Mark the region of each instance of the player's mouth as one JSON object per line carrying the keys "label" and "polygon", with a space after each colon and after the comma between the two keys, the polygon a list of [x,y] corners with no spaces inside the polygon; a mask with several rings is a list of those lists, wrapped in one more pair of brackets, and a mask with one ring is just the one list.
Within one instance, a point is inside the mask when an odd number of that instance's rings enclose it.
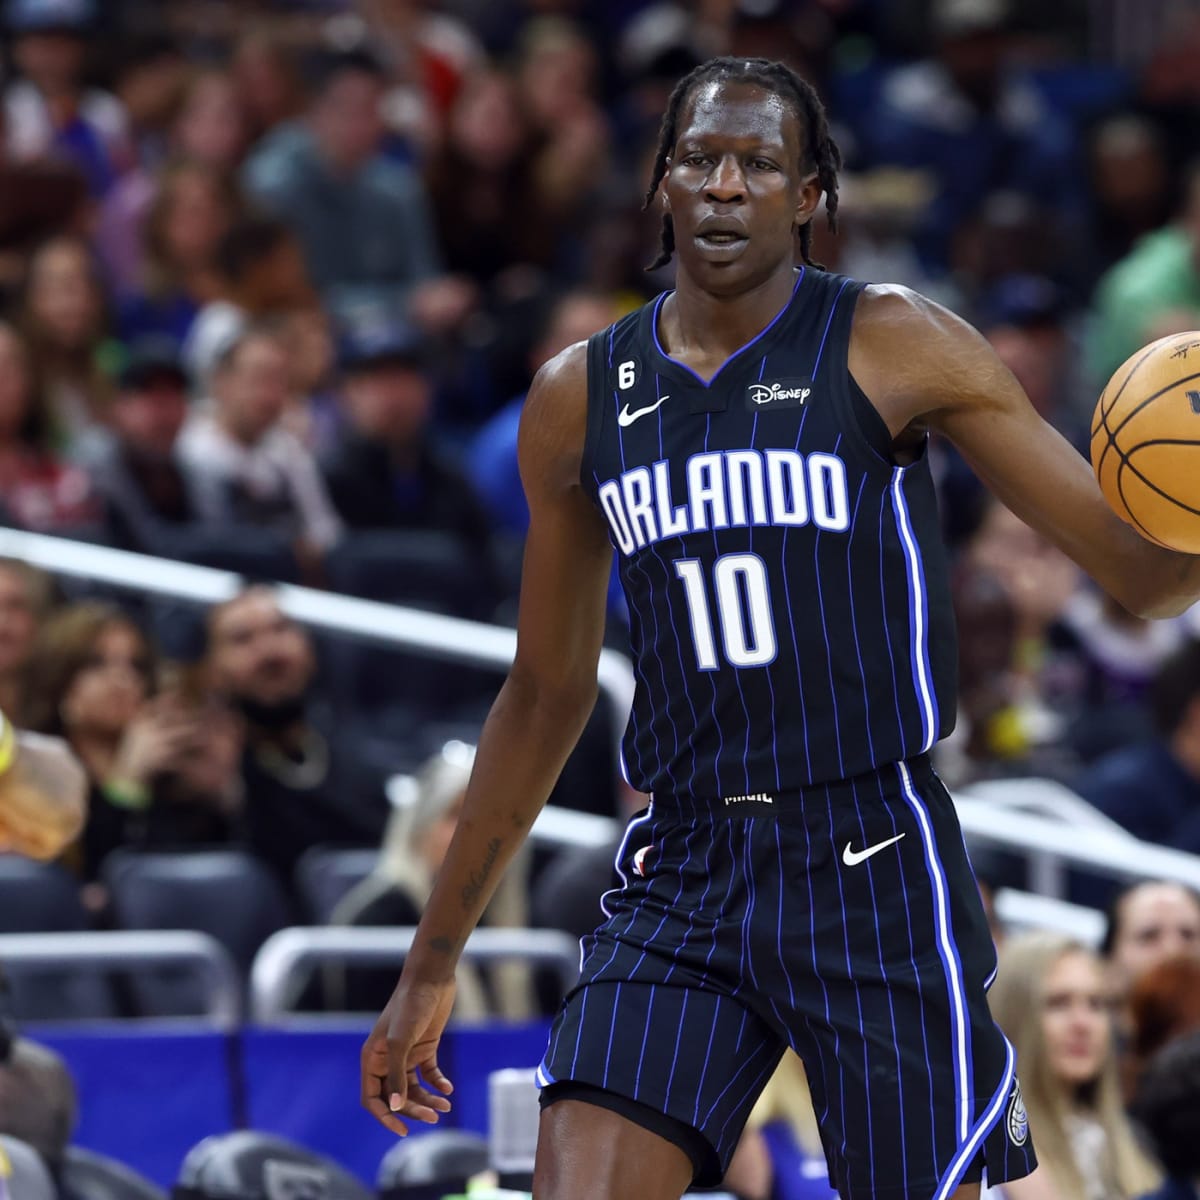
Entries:
{"label": "player's mouth", "polygon": [[709,222],[701,222],[694,239],[696,246],[701,249],[709,260],[722,261],[734,258],[739,255],[748,243],[748,239],[743,229],[731,223]]}

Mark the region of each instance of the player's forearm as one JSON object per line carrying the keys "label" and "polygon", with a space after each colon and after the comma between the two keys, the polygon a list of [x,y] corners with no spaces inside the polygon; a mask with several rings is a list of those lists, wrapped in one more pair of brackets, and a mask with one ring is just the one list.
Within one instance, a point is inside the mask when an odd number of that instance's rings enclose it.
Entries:
{"label": "player's forearm", "polygon": [[421,978],[451,978],[464,943],[479,920],[506,869],[544,805],[592,709],[596,694],[595,684],[570,691],[544,689],[515,671],[506,681],[483,728],[462,815],[419,927],[410,958],[410,972]]}

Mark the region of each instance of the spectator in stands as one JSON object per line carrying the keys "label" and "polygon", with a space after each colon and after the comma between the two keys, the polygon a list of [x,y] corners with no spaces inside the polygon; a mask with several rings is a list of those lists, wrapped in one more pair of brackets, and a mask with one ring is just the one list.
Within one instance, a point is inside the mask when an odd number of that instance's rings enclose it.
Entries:
{"label": "spectator in stands", "polygon": [[1093,319],[1089,329],[1086,365],[1096,387],[1102,386],[1123,361],[1147,342],[1159,318],[1180,310],[1191,315],[1193,327],[1200,318],[1200,201],[1200,162],[1190,166],[1181,210],[1173,223],[1147,234],[1100,279],[1093,296]]}
{"label": "spectator in stands", "polygon": [[9,153],[20,162],[55,156],[69,160],[84,174],[93,196],[104,196],[120,173],[131,165],[132,147],[126,114],[113,95],[88,87],[85,81],[88,37],[97,15],[95,0],[8,0],[4,14],[13,37],[13,58],[21,77],[5,90],[3,98]]}
{"label": "spectator in stands", "polygon": [[1096,589],[1085,586],[1074,594],[1061,615],[1064,630],[1074,639],[1085,670],[1085,706],[1071,732],[1071,740],[1084,763],[1089,763],[1114,750],[1153,739],[1155,730],[1149,703],[1157,671],[1188,640],[1187,619],[1145,620],[1128,613],[1115,600]]}
{"label": "spectator in stands", "polygon": [[85,462],[97,490],[105,504],[108,535],[119,546],[145,553],[171,557],[188,557],[179,540],[187,540],[188,526],[200,521],[200,508],[177,457],[178,439],[188,413],[188,375],[180,364],[177,351],[169,340],[145,338],[133,343],[119,377],[119,385],[112,407],[112,436],[96,440]]}
{"label": "spectator in stands", "polygon": [[1100,274],[1130,253],[1141,238],[1163,227],[1170,220],[1174,187],[1169,152],[1162,130],[1148,118],[1129,111],[1108,117],[1093,130],[1088,145],[1091,189],[1092,225],[1082,264],[1086,283],[1093,284]]}
{"label": "spectator in stands", "polygon": [[926,265],[933,271],[944,270],[951,259],[951,241],[959,227],[982,210],[989,193],[1008,189],[1036,202],[1051,220],[1067,218],[1073,207],[1076,172],[1069,135],[1033,87],[1009,70],[1013,14],[1008,0],[937,0],[932,10],[934,55],[893,69],[884,80],[878,103],[871,105],[858,133],[862,140],[862,157],[867,165],[889,164],[926,169],[934,184],[934,198],[916,235]]}
{"label": "spectator in stands", "polygon": [[[552,266],[558,249],[558,212],[542,202],[534,169],[536,150],[535,139],[522,111],[514,81],[503,72],[488,69],[468,77],[451,110],[445,139],[429,170],[429,189],[441,247],[448,270],[472,276],[482,287],[490,284],[507,269],[519,265]],[[514,212],[522,213],[520,221],[511,219]]]}
{"label": "spectator in stands", "polygon": [[0,712],[20,724],[23,715],[28,662],[38,630],[50,612],[55,598],[55,587],[50,577],[37,568],[21,560],[0,558]]}
{"label": "spectator in stands", "polygon": [[[246,122],[234,82],[226,72],[205,69],[191,76],[172,125],[169,147],[174,164],[190,164],[216,174],[225,193],[233,192],[232,175],[246,148]],[[97,246],[114,290],[123,297],[144,285],[144,226],[159,194],[162,165],[144,162],[123,176],[104,202],[96,235]]]}
{"label": "spectator in stands", "polygon": [[[75,1085],[65,1061],[53,1049],[19,1036],[10,1045],[7,1057],[0,1058],[0,1133],[17,1138],[36,1151],[53,1178],[60,1180],[66,1151],[75,1130],[78,1108]],[[64,1196],[64,1200],[75,1200],[69,1196]]]}
{"label": "spectator in stands", "polygon": [[1078,793],[1135,836],[1160,844],[1190,850],[1200,849],[1200,676],[1200,641],[1190,641],[1161,663],[1151,690],[1151,709],[1157,736],[1148,741],[1116,750],[1095,762],[1075,784]]}
{"label": "spectator in stands", "polygon": [[239,743],[238,731],[230,716],[182,679],[160,691],[155,653],[144,633],[119,610],[96,602],[64,608],[46,620],[29,661],[28,721],[32,729],[65,737],[86,768],[91,784],[88,819],[83,838],[81,869],[86,880],[95,880],[109,851],[124,846],[182,847],[227,841],[241,800],[237,770]]}
{"label": "spectator in stands", "polygon": [[311,275],[337,321],[349,325],[408,321],[432,333],[456,329],[474,305],[474,289],[461,279],[442,275],[434,230],[422,184],[416,172],[382,156],[381,145],[385,130],[381,110],[385,80],[382,68],[364,51],[339,56],[329,63],[303,128],[284,128],[257,150],[245,167],[247,190],[289,223],[302,244]]}
{"label": "spectator in stands", "polygon": [[1015,1200],[1052,1197],[1056,1200],[1132,1200],[1158,1184],[1158,1171],[1139,1146],[1121,1102],[1108,999],[1101,962],[1084,945],[1056,934],[1036,933],[1009,939],[1001,952],[1000,967],[989,996],[992,1013],[1014,1047],[1019,1064],[1024,1113],[1019,1111],[1020,1099],[1006,1105],[1005,1117],[1014,1136],[1032,1129],[1040,1168],[1035,1175],[1001,1190]]}
{"label": "spectator in stands", "polygon": [[997,637],[1011,652],[1006,665],[992,658],[982,678],[992,684],[990,702],[975,693],[979,678],[971,678],[968,709],[981,724],[963,732],[969,738],[974,770],[980,772],[1019,768],[1063,775],[1075,764],[1065,757],[1061,741],[1069,719],[1080,700],[1082,674],[1073,660],[1071,648],[1062,645],[1056,628],[1062,612],[1081,581],[1080,572],[1066,556],[989,495],[982,498],[982,517],[961,554],[956,588],[962,600],[983,576],[1002,593],[996,599],[1004,610],[989,617],[987,608],[970,616],[987,621],[980,631],[969,620],[964,630],[965,641],[976,654],[981,648],[972,644],[979,635]]}
{"label": "spectator in stands", "polygon": [[197,315],[184,346],[184,360],[197,386],[203,387],[217,358],[252,321],[280,317],[295,310],[311,306],[315,298],[299,247],[286,224],[273,218],[252,215],[237,220],[220,241],[216,253],[216,295]]}
{"label": "spectator in stands", "polygon": [[1117,893],[1110,905],[1101,951],[1107,961],[1109,985],[1119,1029],[1123,1032],[1129,1031],[1128,999],[1138,980],[1159,963],[1181,956],[1200,956],[1200,896],[1181,883],[1148,881],[1130,885]]}
{"label": "spectator in stands", "polygon": [[113,348],[107,337],[106,295],[95,258],[85,240],[64,235],[47,243],[31,258],[20,325],[28,345],[34,378],[49,407],[54,435],[62,444],[71,445],[107,419],[112,387],[104,363]]}
{"label": "spectator in stands", "polygon": [[1200,1029],[1200,954],[1190,953],[1162,960],[1142,974],[1134,984],[1129,997],[1130,1036],[1124,1053],[1123,1078],[1125,1096],[1131,1099],[1136,1093],[1140,1079],[1151,1059],[1170,1042]]}
{"label": "spectator in stands", "polygon": [[378,336],[351,336],[342,354],[342,397],[346,426],[323,464],[328,490],[342,519],[350,530],[420,530],[445,532],[460,540],[485,565],[490,555],[491,524],[471,486],[436,443],[432,435],[433,389],[426,352],[420,340],[401,329],[381,330]]}
{"label": "spectator in stands", "polygon": [[795,1052],[788,1049],[755,1105],[722,1185],[743,1200],[832,1200],[837,1195],[829,1182],[828,1171],[808,1081],[801,1060]]}
{"label": "spectator in stands", "polygon": [[238,40],[232,59],[232,72],[240,108],[246,121],[248,145],[256,143],[275,129],[299,117],[304,110],[304,89],[292,46],[266,27],[252,28]]}
{"label": "spectator in stands", "polygon": [[318,571],[322,555],[341,537],[342,527],[314,458],[299,440],[280,425],[289,403],[289,363],[280,335],[270,326],[256,325],[243,332],[220,355],[211,376],[212,412],[192,416],[179,441],[180,456],[191,483],[202,520],[215,528],[242,525],[272,533],[287,540],[310,572]]}
{"label": "spectator in stands", "polygon": [[60,534],[94,532],[100,519],[100,508],[86,473],[80,467],[63,461],[51,448],[50,420],[47,408],[34,384],[27,355],[22,340],[12,327],[0,322],[0,500],[5,522],[38,532]]}
{"label": "spectator in stands", "polygon": [[388,813],[381,780],[373,777],[357,762],[345,730],[335,740],[331,724],[314,699],[315,651],[308,632],[284,614],[272,590],[256,586],[210,611],[207,622],[206,662],[212,684],[242,716],[247,734],[241,769],[246,800],[245,834],[250,850],[276,871],[286,886],[291,887],[295,865],[306,850],[317,845],[378,845]]}
{"label": "spectator in stands", "polygon": [[[496,526],[505,533],[523,540],[528,527],[529,515],[517,463],[517,436],[524,399],[523,395],[512,400],[480,429],[472,444],[469,461],[472,482],[487,505],[488,511]],[[585,340],[618,318],[616,302],[608,295],[574,290],[563,295],[550,308],[543,329],[530,355],[530,376],[562,350],[576,342]]]}
{"label": "spectator in stands", "polygon": [[332,450],[345,423],[342,401],[337,391],[335,372],[337,354],[334,335],[328,315],[318,303],[289,312],[281,321],[281,335],[287,350],[290,369],[291,404],[284,423],[319,459]]}
{"label": "spectator in stands", "polygon": [[144,223],[140,281],[121,298],[118,315],[120,335],[125,342],[146,334],[166,335],[184,344],[198,313],[205,305],[217,299],[222,289],[217,263],[218,247],[239,214],[240,198],[231,178],[202,163],[184,161],[164,169]]}
{"label": "spectator in stands", "polygon": [[[415,926],[424,908],[458,822],[475,748],[453,740],[422,765],[412,780],[405,802],[391,815],[375,872],[350,892],[335,910],[332,923],[368,926]],[[516,1021],[535,1015],[529,967],[513,961],[483,973],[461,962],[456,975],[455,1019],[462,1021],[498,1016]],[[509,868],[483,919],[491,927],[523,928],[529,925],[527,884],[528,856],[524,853]],[[394,985],[394,972],[354,972],[347,977],[349,1008],[371,1010],[389,995]]]}
{"label": "spectator in stands", "polygon": [[160,163],[167,152],[171,127],[178,112],[191,70],[180,44],[167,34],[137,31],[124,42],[119,58],[112,68],[113,92],[125,112],[136,161],[143,166],[154,166]]}
{"label": "spectator in stands", "polygon": [[1159,1188],[1145,1196],[1144,1200],[1196,1200],[1200,1195],[1200,1033],[1192,1033],[1168,1044],[1154,1059],[1143,1076],[1134,1106],[1134,1114],[1147,1134],[1168,1176]]}
{"label": "spectator in stands", "polygon": [[610,136],[607,118],[595,99],[599,70],[596,50],[583,32],[568,20],[548,18],[531,22],[523,32],[516,75],[522,101],[540,147],[534,167],[537,194],[544,209],[566,219],[594,189],[609,167]]}

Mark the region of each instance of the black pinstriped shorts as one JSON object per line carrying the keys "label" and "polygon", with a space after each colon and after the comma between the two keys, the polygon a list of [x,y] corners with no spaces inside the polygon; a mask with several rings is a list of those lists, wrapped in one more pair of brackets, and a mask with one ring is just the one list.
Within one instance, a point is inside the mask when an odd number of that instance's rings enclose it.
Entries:
{"label": "black pinstriped shorts", "polygon": [[835,784],[783,795],[701,801],[659,796],[629,826],[617,860],[625,885],[604,898],[606,921],[583,942],[582,976],[557,1018],[538,1078],[544,1089],[566,1081],[589,1085],[664,1114],[703,1137],[697,1183],[718,1184],[758,1095],[789,1044],[805,1062],[833,1184],[843,1197],[904,1196],[916,1200],[945,1200],[959,1183],[979,1179],[984,1166],[992,1184],[1029,1174],[1036,1163],[1016,1077],[1013,1050],[990,1016],[985,995],[997,960],[953,804],[925,757]]}

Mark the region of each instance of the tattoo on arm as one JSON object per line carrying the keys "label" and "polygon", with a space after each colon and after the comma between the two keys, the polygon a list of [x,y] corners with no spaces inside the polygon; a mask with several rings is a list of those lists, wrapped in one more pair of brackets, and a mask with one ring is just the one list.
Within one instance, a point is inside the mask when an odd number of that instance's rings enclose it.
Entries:
{"label": "tattoo on arm", "polygon": [[501,838],[495,837],[488,842],[484,858],[478,870],[471,873],[468,884],[463,887],[461,895],[464,909],[470,908],[477,900],[491,873],[501,847]]}
{"label": "tattoo on arm", "polygon": [[445,936],[440,935],[431,938],[428,944],[431,949],[442,954],[451,954],[454,948],[454,945],[451,939]]}

